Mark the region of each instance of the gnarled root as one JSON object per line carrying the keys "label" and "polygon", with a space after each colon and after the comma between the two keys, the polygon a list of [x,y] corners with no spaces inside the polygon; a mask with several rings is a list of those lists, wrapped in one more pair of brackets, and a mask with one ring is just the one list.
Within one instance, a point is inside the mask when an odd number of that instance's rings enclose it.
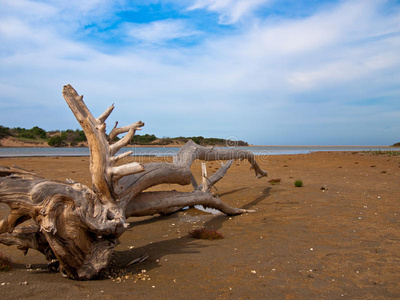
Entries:
{"label": "gnarled root", "polygon": [[[26,253],[31,248],[43,253],[49,261],[58,260],[60,264],[60,269],[67,277],[77,279],[90,279],[109,264],[113,250],[116,245],[116,238],[122,234],[128,226],[124,214],[119,207],[102,204],[95,194],[87,187],[78,183],[65,183],[47,180],[30,173],[13,168],[1,168],[0,172],[1,176],[0,193],[0,202],[6,203],[10,207],[11,211],[8,217],[0,222],[0,242],[7,245],[16,245]],[[16,227],[20,224],[32,218],[36,225],[28,227]]]}

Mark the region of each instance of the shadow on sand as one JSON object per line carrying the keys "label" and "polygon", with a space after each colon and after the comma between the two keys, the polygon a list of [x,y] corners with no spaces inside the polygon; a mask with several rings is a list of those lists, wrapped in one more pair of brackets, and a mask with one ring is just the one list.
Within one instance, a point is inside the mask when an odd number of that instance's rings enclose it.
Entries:
{"label": "shadow on sand", "polygon": [[[124,268],[128,271],[133,272],[143,269],[150,270],[160,267],[157,261],[159,259],[166,255],[193,254],[199,253],[202,248],[213,246],[213,244],[204,244],[195,239],[191,238],[187,235],[178,238],[154,242],[153,242],[141,247],[135,248],[131,250],[116,251],[114,259],[114,268]],[[155,216],[151,218],[131,223],[132,227],[136,230],[141,226],[146,226],[159,221],[180,218],[179,214],[180,212],[166,216]],[[203,227],[215,230],[221,229],[224,222],[229,219],[229,216],[223,215],[210,216],[212,218],[204,223]],[[258,204],[269,196],[271,188],[267,186],[264,190],[261,195],[241,208],[250,209]],[[126,268],[125,267],[130,261],[144,254],[148,254],[149,258],[145,261]],[[234,193],[242,190],[246,188],[241,188],[218,195],[221,196]]]}

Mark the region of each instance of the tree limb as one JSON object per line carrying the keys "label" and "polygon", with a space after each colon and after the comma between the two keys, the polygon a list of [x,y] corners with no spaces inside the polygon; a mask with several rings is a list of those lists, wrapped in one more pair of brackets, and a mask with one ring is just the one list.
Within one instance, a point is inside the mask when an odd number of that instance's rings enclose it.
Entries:
{"label": "tree limb", "polygon": [[192,192],[166,191],[150,192],[144,192],[137,196],[135,200],[129,203],[125,210],[126,217],[150,215],[167,211],[172,207],[176,208],[188,206],[201,205],[219,210],[228,215],[235,215],[247,212],[253,212],[253,210],[249,210],[231,207],[230,205],[223,203],[220,199],[215,197],[209,192],[205,192],[197,190]]}
{"label": "tree limb", "polygon": [[[96,120],[82,100],[83,97],[78,94],[69,84],[63,87],[63,96],[83,129],[87,138],[90,150],[90,169],[94,190],[102,203],[107,204],[111,206],[116,205],[117,193],[115,189],[118,185],[118,180],[124,176],[143,171],[144,169],[138,164],[131,164],[124,167],[114,167],[114,164],[123,156],[118,156],[114,158],[114,156],[120,149],[128,144],[132,138],[136,130],[145,124],[140,121],[128,126],[120,128],[114,128],[110,137],[106,136],[106,125],[104,122],[114,109],[114,104],[110,107]],[[110,144],[117,134],[121,133],[129,131],[127,135],[119,141],[113,144]]]}
{"label": "tree limb", "polygon": [[141,121],[139,121],[135,123],[128,126],[117,128],[118,127],[114,127],[109,136],[110,142],[114,140],[114,139],[117,135],[130,131],[132,128],[135,132],[135,130],[141,130],[141,126],[142,127],[146,124]]}
{"label": "tree limb", "polygon": [[228,149],[217,149],[212,147],[206,147],[199,145],[195,144],[191,139],[188,143],[183,146],[177,154],[175,159],[175,163],[179,165],[191,165],[195,159],[198,159],[206,161],[224,160],[241,159],[247,159],[255,171],[257,178],[261,178],[268,175],[267,172],[261,169],[255,159],[254,154],[249,151],[241,149],[234,148]]}

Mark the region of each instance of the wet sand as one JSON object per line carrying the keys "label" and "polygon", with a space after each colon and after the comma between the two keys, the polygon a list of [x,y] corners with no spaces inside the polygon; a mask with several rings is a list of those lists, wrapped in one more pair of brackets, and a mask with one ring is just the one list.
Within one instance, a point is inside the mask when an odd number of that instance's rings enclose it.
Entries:
{"label": "wet sand", "polygon": [[[44,256],[32,250],[25,256],[15,247],[0,246],[0,251],[14,261],[13,270],[0,273],[0,299],[72,298],[77,299],[280,299],[397,299],[400,295],[400,156],[374,155],[370,153],[338,152],[320,152],[310,154],[258,157],[260,165],[269,172],[269,177],[257,180],[246,161],[234,163],[223,180],[218,183],[214,192],[224,201],[234,206],[253,209],[257,212],[232,217],[211,215],[194,209],[183,211],[166,217],[154,216],[129,219],[132,227],[120,237],[121,244],[116,248],[113,265],[114,278],[88,281],[73,281],[47,270]],[[90,186],[87,157],[51,158],[0,158],[0,165],[6,166],[17,165],[50,179],[64,180],[69,177]],[[191,239],[187,231],[202,227],[219,230],[226,238],[213,241]],[[125,268],[127,263],[144,254],[150,255],[146,261]],[[173,185],[163,185],[152,189],[188,189]],[[218,162],[207,162],[210,175],[218,166]],[[5,205],[0,204],[0,216],[4,217],[9,210]],[[200,176],[201,165],[195,162],[192,170]],[[297,179],[301,179],[305,185],[297,189],[293,183]],[[281,178],[281,184],[271,185],[268,180]],[[144,162],[164,158],[143,158]]]}

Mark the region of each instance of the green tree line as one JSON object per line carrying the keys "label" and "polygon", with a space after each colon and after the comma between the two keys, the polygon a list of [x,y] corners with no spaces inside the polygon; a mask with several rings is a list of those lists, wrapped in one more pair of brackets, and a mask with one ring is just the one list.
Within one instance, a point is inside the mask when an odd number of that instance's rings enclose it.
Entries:
{"label": "green tree line", "polygon": [[183,137],[182,136],[173,138],[168,137],[158,138],[154,135],[144,134],[146,135],[135,135],[132,140],[132,143],[138,145],[161,145],[180,144],[185,143],[191,140],[200,145],[207,146],[248,146],[248,143],[243,141],[230,141],[225,139],[217,138],[204,138],[203,136]]}
{"label": "green tree line", "polygon": [[69,130],[58,131],[60,130],[47,132],[43,129],[37,126],[35,126],[29,129],[18,127],[11,128],[0,125],[0,139],[7,137],[13,137],[20,140],[27,141],[27,140],[41,142],[47,142],[51,146],[59,147],[62,146],[74,146],[81,142],[86,141],[86,137],[83,131],[78,129],[74,130],[68,129]]}
{"label": "green tree line", "polygon": [[83,131],[78,129],[74,130],[68,129],[69,130],[61,131],[60,134],[55,134],[51,136],[48,142],[49,145],[52,146],[58,147],[63,146],[74,146],[78,145],[78,143],[87,141],[86,137]]}
{"label": "green tree line", "polygon": [[[51,146],[55,147],[72,146],[76,146],[83,142],[87,141],[86,137],[83,131],[78,129],[74,130],[70,129],[59,131],[60,130],[46,132],[44,129],[35,126],[30,129],[21,128],[21,127],[10,128],[0,125],[0,140],[8,136],[27,141],[46,142]],[[167,137],[159,138],[152,134],[146,134],[142,135],[135,135],[130,144],[139,145],[159,145],[182,144],[187,142],[191,139],[196,143],[205,146],[248,146],[248,143],[241,141],[229,141],[225,139],[215,138],[204,138],[203,136],[183,137],[182,136],[173,138]]]}
{"label": "green tree line", "polygon": [[0,125],[0,138],[5,138],[3,137],[11,136],[20,138],[25,139],[46,139],[47,137],[47,132],[41,128],[37,126],[35,126],[30,129],[21,128],[21,127],[10,128]]}

